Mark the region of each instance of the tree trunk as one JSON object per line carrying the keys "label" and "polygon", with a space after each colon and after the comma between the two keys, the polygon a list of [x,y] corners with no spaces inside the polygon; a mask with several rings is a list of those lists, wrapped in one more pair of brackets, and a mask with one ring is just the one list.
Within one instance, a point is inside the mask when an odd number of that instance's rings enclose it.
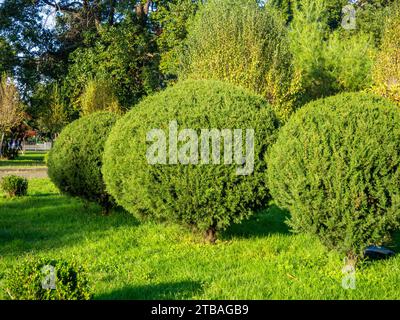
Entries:
{"label": "tree trunk", "polygon": [[110,26],[114,25],[114,20],[116,0],[110,0],[110,11],[108,19],[108,23]]}
{"label": "tree trunk", "polygon": [[206,242],[210,243],[211,244],[215,244],[216,240],[216,228],[214,227],[210,227],[205,233],[205,238]]}
{"label": "tree trunk", "polygon": [[3,132],[1,133],[0,146],[0,157],[2,157],[3,148],[3,144],[5,133]]}
{"label": "tree trunk", "polygon": [[136,4],[135,9],[136,17],[142,26],[145,26],[147,20],[147,16],[150,10],[151,4],[152,6],[152,2],[151,0],[147,0],[144,4],[139,1],[140,2]]}

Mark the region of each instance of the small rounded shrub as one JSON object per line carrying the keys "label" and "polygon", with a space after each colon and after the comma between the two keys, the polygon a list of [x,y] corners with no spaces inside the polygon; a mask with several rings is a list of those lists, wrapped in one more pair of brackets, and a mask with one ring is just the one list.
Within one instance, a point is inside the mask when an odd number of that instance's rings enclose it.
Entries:
{"label": "small rounded shrub", "polygon": [[89,287],[86,273],[81,266],[61,260],[54,260],[43,258],[36,260],[29,259],[14,267],[12,271],[5,275],[5,282],[4,286],[7,296],[13,300],[89,300],[92,295]]}
{"label": "small rounded shrub", "polygon": [[104,145],[108,135],[112,127],[116,121],[116,117],[113,113],[105,112],[99,112],[81,118],[66,126],[57,139],[48,156],[48,172],[49,176],[56,186],[64,193],[98,203],[104,208],[105,212],[112,206],[113,201],[109,194],[106,192],[101,171]]}
{"label": "small rounded shrub", "polygon": [[[263,98],[227,83],[210,80],[191,80],[179,83],[173,87],[146,99],[117,122],[106,143],[104,160],[103,173],[107,189],[120,205],[130,212],[153,218],[166,219],[180,222],[206,232],[207,238],[210,242],[215,242],[216,231],[224,229],[232,223],[237,223],[246,218],[269,199],[269,193],[264,176],[266,168],[263,155],[275,139],[278,124],[274,113]],[[224,128],[232,133],[232,129],[243,129],[243,155],[252,148],[246,148],[245,141],[246,129],[254,129],[254,168],[249,175],[238,175],[238,168],[244,169],[243,164],[238,166],[231,156],[232,164],[225,164],[225,157],[229,158],[229,148],[225,148],[225,139],[221,139],[215,144],[221,147],[220,164],[212,157],[212,149],[209,144],[207,149],[210,153],[209,164],[205,164],[200,147],[205,139],[201,139],[202,130],[218,129],[221,134]],[[154,164],[148,160],[148,154],[157,139],[147,139],[156,128],[155,134],[161,141],[165,138],[165,148],[153,153],[162,159]],[[176,145],[182,161],[176,161],[177,153],[174,147],[174,134],[170,124],[176,121],[178,135],[195,134],[198,138],[198,143],[188,150],[188,145],[195,140],[184,136]],[[187,161],[190,156],[193,161]]]}
{"label": "small rounded shrub", "polygon": [[1,189],[5,192],[8,197],[14,197],[25,196],[27,195],[28,185],[28,180],[25,178],[19,176],[13,175],[10,175],[3,177],[1,181]]}
{"label": "small rounded shrub", "polygon": [[363,93],[352,93],[339,95],[313,102],[300,109],[281,130],[277,142],[271,149],[267,157],[268,167],[268,183],[273,197],[281,207],[288,209],[291,213],[289,224],[294,231],[315,234],[330,248],[336,249],[351,256],[361,256],[366,246],[372,244],[380,244],[388,239],[392,231],[399,227],[400,215],[400,110],[386,99]]}
{"label": "small rounded shrub", "polygon": [[7,142],[6,144],[3,145],[3,147],[1,157],[8,160],[15,160],[18,156],[19,150],[14,148],[10,148],[10,147]]}

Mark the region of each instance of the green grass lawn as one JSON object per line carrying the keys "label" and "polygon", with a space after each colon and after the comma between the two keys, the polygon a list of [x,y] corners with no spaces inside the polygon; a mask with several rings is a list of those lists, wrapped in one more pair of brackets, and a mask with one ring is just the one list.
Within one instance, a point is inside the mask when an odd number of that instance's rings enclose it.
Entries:
{"label": "green grass lawn", "polygon": [[0,197],[0,298],[6,298],[1,282],[7,271],[26,256],[59,258],[76,261],[87,268],[95,299],[400,299],[400,255],[384,261],[363,262],[357,271],[355,291],[342,289],[342,257],[325,249],[316,238],[303,235],[292,235],[284,223],[286,214],[274,206],[256,215],[250,220],[223,233],[216,245],[204,244],[200,235],[195,235],[180,226],[151,223],[141,223],[134,217],[122,211],[117,211],[108,216],[101,216],[99,207],[92,205],[86,208],[83,202],[60,195],[48,179],[30,180],[29,197],[12,200]]}
{"label": "green grass lawn", "polygon": [[17,168],[36,167],[45,166],[45,163],[44,158],[46,154],[45,152],[25,152],[25,154],[21,154],[14,160],[8,160],[0,159],[0,169],[4,168],[5,170],[9,167]]}

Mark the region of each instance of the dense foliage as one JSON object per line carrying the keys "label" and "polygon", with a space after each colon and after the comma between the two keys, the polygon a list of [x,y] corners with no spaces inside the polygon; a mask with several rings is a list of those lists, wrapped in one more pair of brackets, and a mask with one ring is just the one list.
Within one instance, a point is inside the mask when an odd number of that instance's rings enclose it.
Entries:
{"label": "dense foliage", "polygon": [[10,45],[4,38],[0,37],[0,74],[2,74],[6,72],[9,73],[11,72],[16,59],[12,48]]}
{"label": "dense foliage", "polygon": [[272,148],[267,160],[269,165],[268,174],[268,182],[273,196],[280,206],[289,209],[291,216],[289,223],[295,232],[303,232],[315,234],[329,247],[351,255],[361,254],[367,245],[383,243],[400,224],[400,132],[400,110],[388,100],[367,94],[352,93],[340,95],[312,102],[296,113],[281,131],[277,142]]}
{"label": "dense foliage", "polygon": [[89,80],[85,87],[83,92],[79,98],[79,103],[81,107],[81,111],[82,115],[87,115],[96,112],[102,111],[106,111],[118,113],[122,112],[117,99],[115,98],[114,90],[111,85],[108,81],[100,80]]}
{"label": "dense foliage", "polygon": [[106,213],[113,204],[113,201],[106,191],[101,171],[104,145],[110,131],[116,120],[116,115],[106,112],[98,112],[77,120],[65,127],[57,139],[52,149],[49,154],[47,162],[49,177],[61,191],[67,194],[80,197],[89,201],[93,201],[99,203],[104,209]]}
{"label": "dense foliage", "polygon": [[[87,113],[81,102],[97,101],[97,89],[106,84],[119,107],[127,111],[146,96],[173,84],[178,77],[209,78],[229,81],[263,95],[283,119],[287,119],[293,111],[309,101],[341,92],[364,90],[372,85],[372,68],[376,51],[380,48],[386,22],[398,6],[395,0],[360,0],[351,2],[356,14],[355,29],[345,29],[342,25],[349,11],[343,11],[349,0],[245,0],[203,1],[197,0],[85,1],[63,0],[61,4],[47,1],[4,0],[0,5],[0,72],[5,71],[19,82],[18,88],[29,109],[28,123],[42,135],[54,138],[66,124]],[[91,110],[98,110],[93,103],[89,103]],[[382,54],[387,54],[386,49],[382,47]],[[56,100],[54,87],[58,89]]]}
{"label": "dense foliage", "polygon": [[91,291],[88,284],[87,274],[81,266],[61,260],[54,260],[43,258],[35,260],[31,259],[27,259],[15,266],[9,273],[5,275],[5,283],[4,287],[9,299],[14,300],[89,300],[91,297]]}
{"label": "dense foliage", "polygon": [[150,18],[155,27],[157,34],[157,43],[160,54],[160,71],[163,77],[165,83],[176,80],[180,69],[182,52],[183,52],[188,31],[188,26],[191,22],[199,6],[200,0],[193,0],[189,1],[185,0],[165,0],[158,2],[157,10],[151,14]]}
{"label": "dense foliage", "polygon": [[38,85],[34,95],[32,96],[28,111],[34,120],[32,126],[37,128],[42,135],[51,139],[55,139],[61,131],[75,116],[76,111],[70,109],[63,96],[63,87],[55,83],[51,84],[47,84]]}
{"label": "dense foliage", "polygon": [[[130,212],[163,219],[177,221],[206,232],[210,240],[214,241],[216,231],[224,229],[232,223],[239,222],[249,216],[269,199],[268,187],[265,182],[264,175],[266,165],[262,157],[274,140],[278,123],[272,110],[262,98],[232,85],[210,80],[185,81],[146,99],[116,123],[106,144],[104,160],[103,173],[107,189],[120,205]],[[200,138],[202,129],[243,129],[241,138],[248,134],[245,129],[254,129],[254,169],[249,168],[251,162],[247,156],[245,166],[241,165],[244,154],[251,154],[251,146],[243,139],[242,145],[237,139],[233,141],[235,148],[231,146],[240,164],[236,164],[225,144],[227,140],[219,136],[218,140],[212,140],[212,149],[224,146],[217,155],[207,162],[198,148],[204,144],[209,153],[211,138]],[[162,144],[170,150],[167,165],[166,152],[162,147],[154,151],[152,145],[163,132],[170,138]],[[174,132],[171,128],[171,121],[177,121],[179,137],[175,153],[173,138]],[[189,134],[198,134],[198,142],[193,144],[193,140]],[[248,175],[238,175],[243,169],[248,169]],[[148,158],[149,154],[160,160],[154,162]],[[153,129],[159,129],[155,136],[150,135]],[[181,161],[173,165],[175,157]],[[227,156],[230,162],[224,162]],[[243,146],[243,151],[237,148]]]}
{"label": "dense foliage", "polygon": [[13,175],[9,175],[7,176],[6,176],[1,179],[0,188],[8,197],[14,197],[25,196],[27,195],[28,185],[28,180],[25,178],[19,176]]}
{"label": "dense foliage", "polygon": [[144,96],[156,90],[159,86],[160,80],[160,76],[158,72],[158,57],[155,52],[156,48],[150,34],[128,19],[119,25],[105,28],[100,31],[98,38],[93,46],[78,49],[70,56],[73,62],[66,78],[71,102],[77,109],[81,110],[82,106],[79,98],[84,91],[88,81],[94,79],[105,81],[110,84],[111,87],[116,89],[114,93],[119,103],[127,109],[137,102]]}
{"label": "dense foliage", "polygon": [[400,33],[400,9],[397,9],[391,16],[387,23],[385,31],[383,36],[381,52],[379,54],[374,70],[374,85],[373,89],[376,93],[386,97],[400,105],[400,45],[399,41]]}
{"label": "dense foliage", "polygon": [[374,60],[375,49],[370,35],[362,33],[353,33],[347,30],[339,29],[332,32],[329,27],[329,7],[325,0],[303,0],[301,8],[295,8],[293,20],[289,27],[290,45],[295,69],[300,78],[299,83],[301,95],[299,103],[301,105],[308,101],[346,91],[351,92],[369,88],[372,83],[371,72]]}
{"label": "dense foliage", "polygon": [[[259,99],[264,99],[282,122],[297,122],[290,117],[309,102],[341,93],[371,91],[400,104],[399,0],[176,0],[94,1],[72,0],[0,0],[0,157],[14,159],[18,154],[18,147],[22,141],[43,139],[57,141],[49,157],[50,175],[63,192],[98,202],[107,210],[112,202],[105,188],[101,171],[104,144],[117,115],[134,110],[117,125],[122,135],[113,134],[112,156],[122,160],[121,164],[106,156],[111,163],[110,190],[118,196],[118,201],[132,212],[137,210],[146,215],[170,218],[213,233],[243,219],[269,197],[266,183],[259,180],[264,167],[260,166],[249,179],[228,175],[230,167],[152,166],[132,162],[146,144],[132,146],[127,128],[134,123],[142,135],[147,125],[167,125],[176,116],[180,125],[188,124],[199,130],[194,119],[207,128],[211,125],[240,125],[249,123]],[[393,220],[370,231],[359,242],[348,214],[339,227],[348,228],[350,236],[338,246],[340,250],[359,250],[367,238],[377,242],[391,228]],[[375,110],[367,106],[357,122],[370,115],[371,141],[391,139],[391,134],[375,125]],[[265,148],[273,141],[272,134],[276,119],[267,111],[257,112],[266,118]],[[187,79],[222,81],[241,87],[235,89],[217,82],[215,89],[207,82],[187,82],[188,94],[184,84],[160,94],[166,88]],[[66,128],[58,140],[58,135],[72,121],[103,110],[114,113],[83,119]],[[360,108],[339,97],[334,104],[344,104],[336,108],[351,108],[354,113]],[[369,106],[369,98],[347,95],[353,100]],[[323,123],[319,108],[306,107],[317,119]],[[337,126],[332,135],[343,125],[339,115],[328,127]],[[198,94],[193,93],[194,86],[200,83],[208,90],[201,88]],[[126,145],[134,151],[133,155],[125,155]],[[199,186],[200,194],[193,196],[191,191]],[[249,106],[241,105],[246,98],[250,101]],[[125,169],[129,178],[120,176]],[[245,98],[251,93],[260,97]],[[388,188],[383,177],[382,188]],[[333,164],[332,154],[326,156]],[[370,214],[380,211],[374,207]],[[324,242],[337,243],[330,238]],[[336,192],[341,194],[340,183]],[[317,192],[326,192],[322,187]],[[181,178],[187,174],[190,179]],[[326,201],[333,209],[332,202]],[[333,116],[329,110],[327,117]]]}
{"label": "dense foliage", "polygon": [[210,0],[200,8],[194,20],[190,26],[182,66],[182,77],[197,79],[214,79],[226,81],[243,87],[263,96],[274,105],[280,115],[287,116],[291,111],[291,102],[296,92],[292,85],[291,55],[288,46],[287,32],[283,22],[275,11],[261,7],[254,1],[225,0],[227,1]]}

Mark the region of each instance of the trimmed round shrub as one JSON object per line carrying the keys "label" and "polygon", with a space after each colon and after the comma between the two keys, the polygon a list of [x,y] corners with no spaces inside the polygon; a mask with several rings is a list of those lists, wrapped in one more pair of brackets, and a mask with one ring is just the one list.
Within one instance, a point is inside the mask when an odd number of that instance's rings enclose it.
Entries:
{"label": "trimmed round shrub", "polygon": [[14,197],[25,196],[27,195],[28,185],[28,180],[25,178],[19,176],[13,175],[10,175],[3,177],[1,181],[1,189],[5,192],[8,197]]}
{"label": "trimmed round shrub", "polygon": [[53,182],[62,192],[72,196],[77,196],[86,200],[99,203],[107,213],[113,202],[112,197],[106,192],[101,170],[104,145],[108,135],[116,121],[115,114],[107,112],[99,112],[83,117],[77,120],[65,127],[57,139],[49,154],[47,163],[49,176]]}
{"label": "trimmed round shrub", "polygon": [[268,183],[273,197],[280,206],[289,210],[292,216],[288,222],[295,232],[315,234],[330,248],[335,249],[352,257],[362,255],[366,246],[386,242],[392,231],[399,227],[400,215],[400,111],[395,105],[383,98],[361,93],[339,95],[312,102],[297,112],[281,130],[277,142],[271,149],[267,157],[268,166]]}
{"label": "trimmed round shrub", "polygon": [[12,271],[5,275],[5,282],[4,286],[7,296],[12,300],[89,300],[92,295],[88,283],[86,272],[81,266],[61,260],[54,260],[42,258],[37,260],[29,259],[18,265],[13,267]]}
{"label": "trimmed round shrub", "polygon": [[[217,231],[225,228],[246,218],[270,198],[264,175],[267,167],[262,157],[268,148],[275,140],[278,123],[272,110],[264,99],[245,90],[226,83],[210,80],[190,80],[178,84],[156,95],[147,98],[117,122],[106,143],[103,172],[108,191],[127,211],[147,217],[177,221],[205,232],[209,241],[214,242]],[[236,151],[239,156],[239,146],[243,147],[242,154],[254,154],[254,169],[249,160],[244,164],[233,156]],[[231,154],[225,144],[229,139],[229,134],[235,135],[234,129],[242,129],[241,135],[236,131],[237,139],[232,138],[233,144]],[[227,139],[208,140],[206,133],[211,133],[211,128],[215,134],[226,134]],[[254,129],[254,150],[246,141],[245,136],[251,134],[249,129]],[[153,153],[155,147],[160,141],[163,146]],[[209,152],[209,157],[202,152],[203,148]],[[173,133],[176,120],[177,132]],[[240,145],[238,136],[243,138]],[[216,155],[220,146],[220,156]],[[173,142],[179,136],[178,143]]]}

